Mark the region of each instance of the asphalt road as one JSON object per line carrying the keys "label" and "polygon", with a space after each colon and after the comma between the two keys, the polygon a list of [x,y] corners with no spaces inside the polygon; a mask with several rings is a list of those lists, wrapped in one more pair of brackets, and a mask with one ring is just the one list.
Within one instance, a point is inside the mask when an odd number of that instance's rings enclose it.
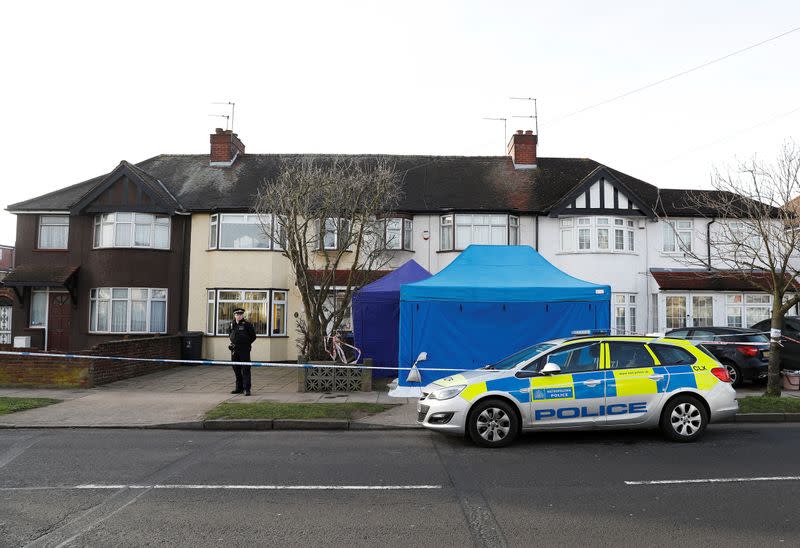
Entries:
{"label": "asphalt road", "polygon": [[[657,432],[605,432],[526,435],[512,447],[501,450],[479,449],[462,440],[422,431],[384,432],[207,432],[132,430],[0,430],[0,545],[5,546],[331,546],[668,546],[685,545],[724,546],[798,545],[800,538],[800,425],[713,425],[699,444],[677,444],[663,440]],[[634,482],[728,479],[746,480],[766,476],[794,477],[799,479],[708,483],[630,484]]]}

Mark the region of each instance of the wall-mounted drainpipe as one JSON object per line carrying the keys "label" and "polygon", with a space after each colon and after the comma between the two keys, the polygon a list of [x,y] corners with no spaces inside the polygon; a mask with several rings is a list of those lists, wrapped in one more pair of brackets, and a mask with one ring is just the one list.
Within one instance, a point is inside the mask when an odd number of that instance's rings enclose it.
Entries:
{"label": "wall-mounted drainpipe", "polygon": [[539,215],[535,215],[535,248],[538,253],[539,250]]}
{"label": "wall-mounted drainpipe", "polygon": [[712,270],[711,257],[711,247],[710,228],[711,224],[716,223],[716,219],[714,216],[707,224],[706,230],[707,234],[707,250],[708,266],[708,270]]}

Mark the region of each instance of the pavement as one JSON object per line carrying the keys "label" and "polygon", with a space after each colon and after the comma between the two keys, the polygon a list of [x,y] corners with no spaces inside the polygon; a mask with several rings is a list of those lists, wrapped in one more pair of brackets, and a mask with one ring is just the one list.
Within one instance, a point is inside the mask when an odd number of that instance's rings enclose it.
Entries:
{"label": "pavement", "polygon": [[[179,366],[169,369],[91,389],[50,389],[0,388],[0,396],[21,397],[43,397],[63,400],[55,405],[0,416],[0,428],[147,428],[259,430],[270,429],[294,430],[305,429],[365,430],[370,429],[420,429],[416,421],[416,398],[392,398],[384,388],[369,392],[325,393],[297,393],[297,368],[252,368],[252,396],[230,395],[233,384],[233,373],[230,368],[222,366]],[[205,413],[222,402],[251,403],[261,401],[274,401],[288,403],[333,403],[356,402],[396,404],[390,410],[368,417],[352,420],[204,420]],[[800,421],[800,414],[778,414],[737,415],[736,422],[771,422]],[[763,387],[748,387],[737,390],[737,397],[763,394]],[[800,392],[784,392],[784,397],[800,397]]]}

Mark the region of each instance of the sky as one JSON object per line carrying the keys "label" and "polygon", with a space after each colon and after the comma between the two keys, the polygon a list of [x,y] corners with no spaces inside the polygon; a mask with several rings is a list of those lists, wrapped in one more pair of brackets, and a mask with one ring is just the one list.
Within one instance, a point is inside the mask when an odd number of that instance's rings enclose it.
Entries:
{"label": "sky", "polygon": [[800,27],[800,3],[789,1],[734,2],[726,1],[526,1],[282,2],[191,1],[86,2],[7,2],[0,25],[3,79],[0,83],[0,152],[4,164],[0,177],[0,244],[15,244],[15,216],[5,212],[7,206],[108,172],[124,159],[135,163],[162,153],[209,153],[209,133],[224,124],[227,107],[213,102],[236,102],[234,128],[250,153],[363,153],[443,155],[505,155],[504,122],[483,120],[487,117],[508,117],[508,131],[533,128],[532,112],[531,103],[509,97],[537,98],[540,157],[587,157],[664,188],[709,188],[713,171],[751,158],[774,159],[783,141],[800,138],[800,71],[796,70],[800,30],[683,75],[594,108],[585,109]]}

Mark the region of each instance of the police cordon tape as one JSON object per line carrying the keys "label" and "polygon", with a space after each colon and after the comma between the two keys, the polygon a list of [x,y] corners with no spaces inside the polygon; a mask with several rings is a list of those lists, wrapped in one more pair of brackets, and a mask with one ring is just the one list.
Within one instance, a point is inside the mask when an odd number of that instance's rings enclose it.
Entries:
{"label": "police cordon tape", "polygon": [[238,362],[223,360],[193,360],[162,358],[145,358],[110,356],[99,356],[88,354],[71,354],[28,352],[0,351],[0,355],[60,358],[73,359],[81,359],[123,361],[154,362],[176,364],[180,365],[185,364],[212,366],[228,366],[245,363],[254,367],[279,367],[301,369],[322,368],[356,369],[377,370],[393,370],[408,371],[415,369],[422,371],[461,372],[464,368],[428,368],[418,367],[369,366],[353,364],[315,364],[309,363],[299,364],[288,362],[263,362],[259,361],[243,362]]}
{"label": "police cordon tape", "polygon": [[[146,358],[111,356],[99,356],[88,354],[49,353],[16,351],[0,351],[0,355],[40,357],[121,361],[132,361],[160,363],[201,365],[208,366],[228,366],[238,363],[245,363],[223,360],[193,360],[162,358]],[[430,368],[413,365],[409,367],[379,366],[370,366],[354,364],[313,364],[309,363],[299,364],[283,362],[272,362],[253,361],[245,362],[254,367],[279,367],[301,369],[308,369],[321,367],[345,369],[382,370],[410,371],[414,369],[420,371],[463,372],[464,368]],[[754,343],[746,342],[702,341],[690,340],[694,344],[748,346],[769,346],[769,342]],[[783,335],[781,337],[790,341],[800,344],[799,340]],[[488,368],[487,372],[494,371]],[[497,372],[504,372],[502,369]]]}

